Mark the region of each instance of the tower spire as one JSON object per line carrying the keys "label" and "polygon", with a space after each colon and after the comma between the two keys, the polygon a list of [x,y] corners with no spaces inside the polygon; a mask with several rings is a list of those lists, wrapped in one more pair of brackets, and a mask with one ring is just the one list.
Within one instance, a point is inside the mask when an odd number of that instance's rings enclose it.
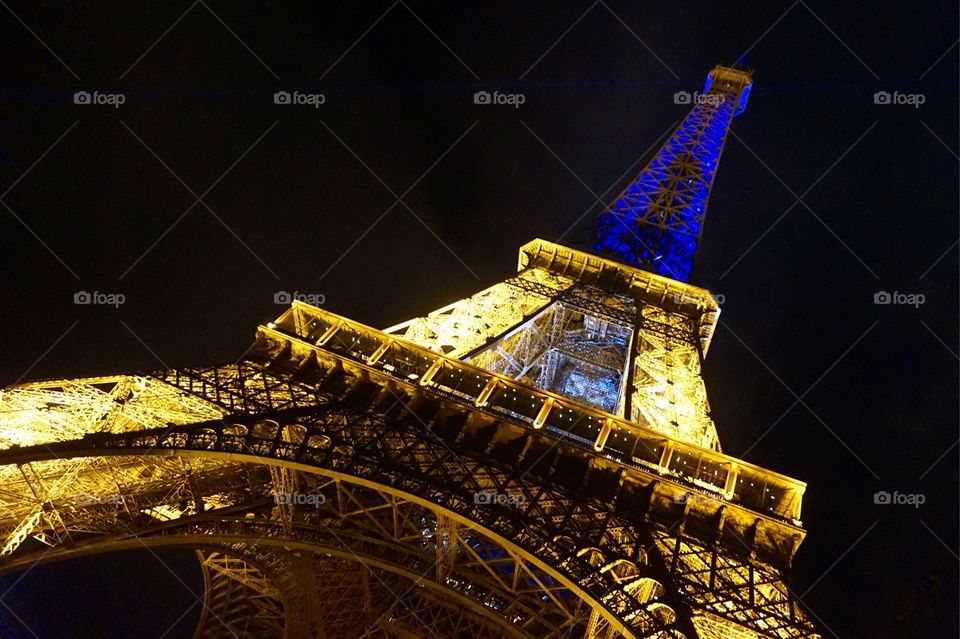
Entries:
{"label": "tower spire", "polygon": [[681,281],[688,281],[702,232],[709,196],[731,120],[745,110],[752,85],[752,72],[717,65],[708,74],[702,93],[679,92],[674,96],[692,105],[688,114],[644,169],[608,207],[599,217],[596,227],[594,249],[621,262]]}

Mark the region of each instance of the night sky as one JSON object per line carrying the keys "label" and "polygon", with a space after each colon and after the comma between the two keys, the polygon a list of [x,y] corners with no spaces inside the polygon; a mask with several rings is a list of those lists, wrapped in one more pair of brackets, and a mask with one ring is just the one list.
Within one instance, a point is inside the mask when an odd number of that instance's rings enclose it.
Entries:
{"label": "night sky", "polygon": [[[28,379],[72,377],[234,361],[252,341],[256,326],[280,315],[276,291],[322,295],[326,309],[381,328],[459,299],[515,273],[517,248],[534,237],[581,243],[596,212],[625,186],[689,107],[674,102],[674,92],[700,90],[707,71],[718,62],[757,69],[748,111],[734,121],[710,203],[704,239],[692,281],[723,295],[723,313],[704,371],[723,451],[808,482],[802,518],[809,533],[795,560],[793,583],[826,637],[954,637],[958,635],[958,277],[958,19],[956,3],[706,2],[377,2],[325,7],[307,2],[54,3],[1,0],[0,246],[4,266],[0,285],[0,386]],[[144,552],[55,564],[0,579],[0,637],[190,637],[199,614],[200,573],[191,552]],[[524,95],[523,105],[476,105],[472,94],[481,90]],[[123,294],[122,307],[73,304],[77,291]],[[322,106],[273,104],[276,91],[324,94]],[[925,496],[921,506],[874,504],[880,490]],[[77,91],[124,95],[123,105],[73,104]],[[880,291],[924,295],[920,306],[873,303]],[[875,104],[879,90],[904,103]]]}

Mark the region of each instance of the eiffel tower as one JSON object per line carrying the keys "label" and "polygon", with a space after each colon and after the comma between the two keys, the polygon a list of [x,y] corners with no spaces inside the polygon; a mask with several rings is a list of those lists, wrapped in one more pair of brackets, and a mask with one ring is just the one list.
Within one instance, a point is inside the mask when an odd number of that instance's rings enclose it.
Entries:
{"label": "eiffel tower", "polygon": [[24,383],[2,390],[0,405],[0,573],[10,573],[61,560],[129,549],[185,548],[195,550],[204,574],[205,594],[196,638],[616,638],[734,639],[819,637],[786,580],[804,533],[799,517],[806,484],[722,453],[700,371],[717,324],[720,307],[709,291],[686,283],[701,236],[708,199],[731,120],[745,109],[753,78],[749,72],[716,66],[682,123],[639,175],[600,217],[592,253],[537,239],[520,247],[517,275],[426,315],[382,331],[296,300],[278,319],[258,327],[253,345],[240,362],[139,374]]}

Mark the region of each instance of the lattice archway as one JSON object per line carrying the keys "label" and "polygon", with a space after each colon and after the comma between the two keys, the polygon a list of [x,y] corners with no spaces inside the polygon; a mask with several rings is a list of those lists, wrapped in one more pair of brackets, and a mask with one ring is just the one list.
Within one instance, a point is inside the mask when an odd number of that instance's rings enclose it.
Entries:
{"label": "lattice archway", "polygon": [[[523,636],[604,636],[683,637],[673,598],[644,564],[646,540],[638,527],[595,504],[570,498],[559,486],[551,490],[534,481],[520,481],[478,460],[452,456],[439,441],[427,442],[421,429],[410,429],[407,441],[382,446],[387,435],[378,420],[338,406],[303,414],[279,415],[242,424],[213,422],[120,434],[99,434],[42,447],[8,450],[0,455],[0,463],[30,464],[42,473],[42,464],[70,464],[81,458],[142,460],[146,469],[155,457],[175,457],[208,470],[222,488],[226,477],[258,474],[254,482],[235,481],[230,490],[215,493],[198,471],[195,482],[197,514],[190,515],[189,508],[172,520],[147,526],[130,521],[99,531],[107,535],[56,546],[42,562],[89,552],[153,544],[231,547],[299,544],[301,550],[356,560],[415,582],[429,579],[446,595],[487,616],[494,610],[502,623],[519,628]],[[277,505],[270,495],[281,487],[323,496],[323,507]],[[516,504],[476,504],[476,493],[490,490],[523,498]],[[4,570],[14,570],[37,559],[29,553],[6,561]],[[309,609],[297,618],[286,612],[286,627],[308,623]],[[200,503],[210,497],[219,508],[208,513]],[[351,522],[357,526],[335,529],[329,522]],[[380,444],[369,437],[376,426]],[[406,438],[396,429],[392,437]],[[396,522],[390,530],[383,521]],[[286,508],[290,516],[277,515]]]}

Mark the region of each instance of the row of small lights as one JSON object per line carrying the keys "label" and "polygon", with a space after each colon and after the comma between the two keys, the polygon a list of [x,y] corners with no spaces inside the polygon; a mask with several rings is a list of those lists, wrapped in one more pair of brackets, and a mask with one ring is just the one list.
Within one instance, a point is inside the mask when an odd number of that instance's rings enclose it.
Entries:
{"label": "row of small lights", "polygon": [[[530,393],[531,402],[531,406],[536,406],[538,397],[536,394]],[[504,391],[516,395],[517,390],[508,386]],[[564,409],[561,405],[558,412],[562,413],[566,409],[571,415],[575,411],[571,408]],[[686,455],[693,459],[693,454],[688,452],[678,451],[679,455]],[[626,439],[626,435],[622,436],[615,432],[611,436]],[[776,499],[776,495],[769,495],[771,501]],[[351,342],[357,342],[359,338],[354,336]],[[431,360],[426,356],[422,356],[425,361],[429,362]],[[482,378],[478,373],[475,378],[482,381]],[[409,356],[405,356],[404,361],[409,363]],[[767,506],[768,512],[773,510],[772,506]],[[738,482],[742,484],[745,480],[741,477]],[[714,476],[718,475],[720,471],[714,470]],[[750,483],[751,488],[756,485],[752,480]],[[588,420],[592,421],[595,419],[591,416],[588,416]],[[572,416],[567,419],[573,419]]]}

